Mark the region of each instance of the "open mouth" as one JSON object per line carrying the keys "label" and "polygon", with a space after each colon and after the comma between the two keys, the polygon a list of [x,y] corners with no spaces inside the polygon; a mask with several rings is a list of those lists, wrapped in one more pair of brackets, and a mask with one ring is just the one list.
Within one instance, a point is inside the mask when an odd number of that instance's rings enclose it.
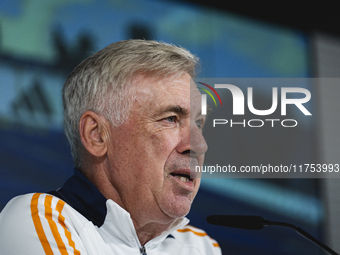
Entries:
{"label": "open mouth", "polygon": [[180,173],[171,173],[171,175],[186,183],[194,181],[193,180],[193,178],[190,178],[190,174]]}

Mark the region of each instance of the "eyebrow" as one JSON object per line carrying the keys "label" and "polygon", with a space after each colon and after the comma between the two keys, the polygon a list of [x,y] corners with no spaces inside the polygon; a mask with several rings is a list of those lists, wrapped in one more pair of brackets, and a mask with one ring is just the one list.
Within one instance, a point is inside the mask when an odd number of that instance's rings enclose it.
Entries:
{"label": "eyebrow", "polygon": [[167,112],[174,112],[181,115],[189,115],[189,110],[178,105],[169,105],[169,106],[162,108],[158,111],[158,114],[161,114]]}

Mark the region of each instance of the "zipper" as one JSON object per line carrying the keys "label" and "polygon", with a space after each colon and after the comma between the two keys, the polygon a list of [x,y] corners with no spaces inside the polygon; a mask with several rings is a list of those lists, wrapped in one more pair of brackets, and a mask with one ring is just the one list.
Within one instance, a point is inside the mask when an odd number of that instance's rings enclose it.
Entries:
{"label": "zipper", "polygon": [[140,249],[140,253],[143,255],[147,255],[146,250],[146,249],[143,245]]}

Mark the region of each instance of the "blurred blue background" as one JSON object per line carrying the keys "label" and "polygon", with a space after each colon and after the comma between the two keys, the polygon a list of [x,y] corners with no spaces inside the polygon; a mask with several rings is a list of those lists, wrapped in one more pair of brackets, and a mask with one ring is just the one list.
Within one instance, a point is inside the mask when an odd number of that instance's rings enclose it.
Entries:
{"label": "blurred blue background", "polygon": [[[187,48],[201,59],[202,65],[200,77],[228,77],[305,78],[314,76],[310,36],[300,29],[276,25],[237,14],[188,2],[174,1],[139,0],[5,0],[0,3],[0,211],[13,196],[31,192],[49,191],[60,187],[67,178],[72,175],[73,164],[68,143],[63,131],[63,124],[61,90],[68,73],[83,59],[111,43],[124,39],[139,38],[160,40]],[[319,179],[250,180],[246,179],[203,179],[201,188],[188,217],[193,225],[204,229],[219,242],[224,254],[322,254],[320,250],[290,230],[271,228],[259,232],[231,229],[208,225],[204,219],[211,214],[237,214],[260,215],[268,219],[295,223],[319,239],[324,239],[325,202],[321,196]],[[317,155],[313,138],[316,131],[313,125],[306,125],[301,132],[305,134],[300,142],[311,145],[305,150],[306,160],[313,160]]]}

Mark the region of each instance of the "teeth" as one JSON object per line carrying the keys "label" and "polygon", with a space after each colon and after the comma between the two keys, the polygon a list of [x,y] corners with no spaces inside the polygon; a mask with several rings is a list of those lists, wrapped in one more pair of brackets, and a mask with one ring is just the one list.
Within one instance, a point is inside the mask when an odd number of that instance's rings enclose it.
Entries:
{"label": "teeth", "polygon": [[189,183],[189,179],[187,177],[179,176],[179,179],[182,181],[187,183],[188,181]]}

